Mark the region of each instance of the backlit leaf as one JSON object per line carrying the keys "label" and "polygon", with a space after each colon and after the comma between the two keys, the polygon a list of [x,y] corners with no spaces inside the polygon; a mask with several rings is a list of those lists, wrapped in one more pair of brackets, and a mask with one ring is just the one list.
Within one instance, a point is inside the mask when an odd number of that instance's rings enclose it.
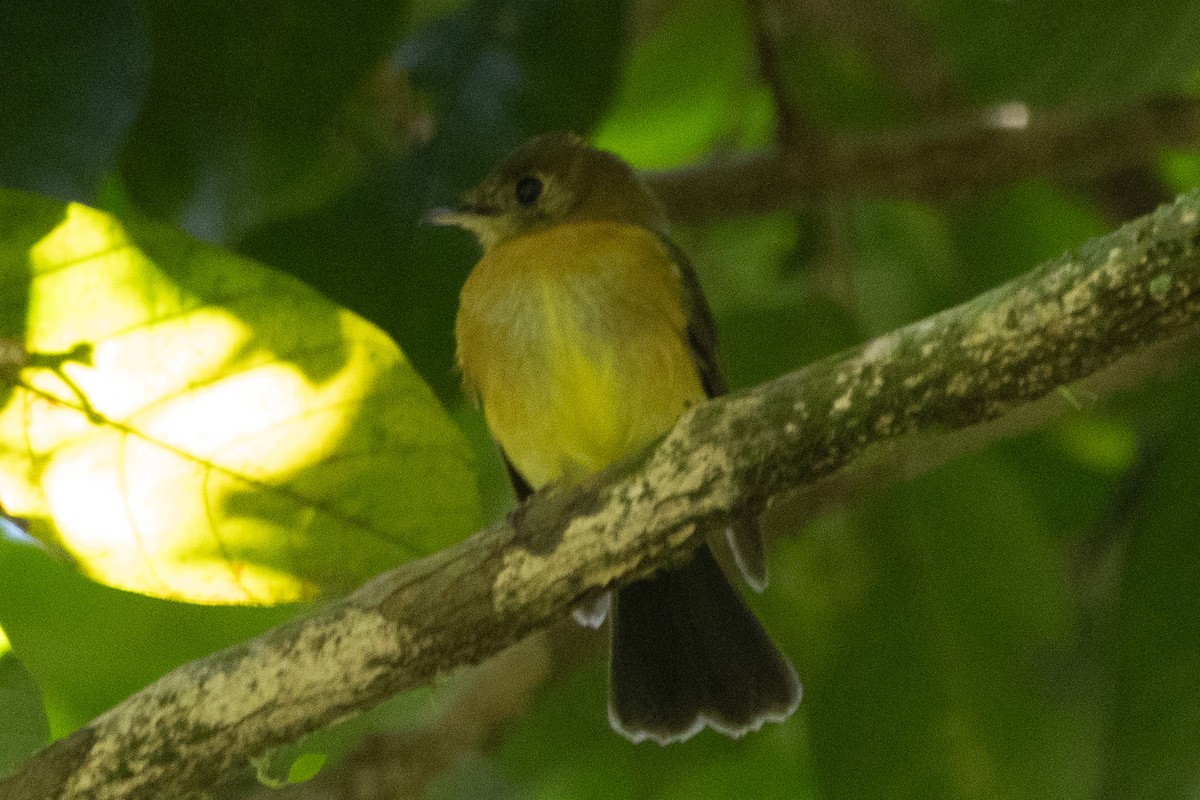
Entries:
{"label": "backlit leaf", "polygon": [[[205,602],[274,603],[341,591],[400,561],[429,552],[465,534],[476,521],[477,499],[463,439],[393,342],[377,329],[288,277],[157,226],[125,224],[82,205],[59,206],[15,192],[0,195],[0,281],[30,281],[27,314],[5,306],[4,332],[25,325],[22,341],[33,359],[0,415],[0,500],[7,512],[29,520],[31,534],[67,554],[86,574],[111,585],[163,597]],[[30,233],[30,219],[45,229]]]}

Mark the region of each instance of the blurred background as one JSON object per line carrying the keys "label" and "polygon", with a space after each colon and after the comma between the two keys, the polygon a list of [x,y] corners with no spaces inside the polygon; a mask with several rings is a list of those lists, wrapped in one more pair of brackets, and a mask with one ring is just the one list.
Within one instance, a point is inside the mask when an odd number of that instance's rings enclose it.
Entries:
{"label": "blurred background", "polygon": [[[512,497],[479,415],[460,395],[451,339],[458,289],[478,254],[468,235],[419,224],[428,208],[451,203],[513,145],[543,130],[577,130],[644,170],[676,220],[674,235],[695,262],[719,322],[723,365],[733,387],[747,387],[970,298],[1200,184],[1200,2],[1065,0],[474,0],[192,0],[0,0],[0,185],[90,204],[123,218],[152,218],[291,274],[390,333],[474,444],[484,523],[511,508]],[[800,671],[806,696],[794,719],[734,742],[707,731],[680,746],[632,745],[609,730],[604,713],[605,637],[563,625],[493,660],[296,745],[213,791],[213,797],[378,798],[1200,798],[1200,372],[1191,370],[1102,403],[1078,397],[1079,409],[1044,430],[999,444],[803,524],[772,514],[771,588],[749,599]],[[0,539],[0,771],[178,664],[255,634],[303,609],[189,606],[101,587],[12,537]]]}

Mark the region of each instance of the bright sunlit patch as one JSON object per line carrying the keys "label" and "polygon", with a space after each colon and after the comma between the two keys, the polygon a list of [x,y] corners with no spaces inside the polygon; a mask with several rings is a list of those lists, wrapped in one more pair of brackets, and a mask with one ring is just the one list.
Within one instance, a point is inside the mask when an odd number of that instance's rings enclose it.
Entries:
{"label": "bright sunlit patch", "polygon": [[[273,361],[221,372],[209,346],[175,350],[168,334],[159,352],[169,355],[161,370],[151,370],[141,409],[129,407],[138,370],[80,372],[79,383],[91,398],[111,398],[123,412],[116,427],[95,429],[71,442],[60,442],[43,475],[42,487],[57,521],[58,533],[74,556],[95,575],[120,576],[120,585],[205,601],[236,600],[265,603],[281,596],[297,599],[315,594],[314,587],[266,564],[260,554],[251,559],[238,555],[250,542],[257,554],[271,553],[272,543],[303,532],[312,521],[312,507],[302,503],[275,503],[271,514],[254,513],[231,504],[236,496],[262,510],[257,493],[264,488],[287,495],[289,474],[333,458],[351,417],[345,411],[368,391],[364,369],[347,368],[322,385],[311,384],[293,365]],[[228,321],[208,312],[190,328],[200,341],[233,343]],[[99,365],[124,362],[120,352],[130,337],[119,337],[98,349]],[[204,380],[191,388],[185,367],[189,360]],[[152,359],[155,348],[147,341],[136,346]],[[92,400],[96,409],[107,416],[109,405]],[[60,416],[62,410],[46,409],[50,416]],[[177,372],[177,382],[164,379]]]}
{"label": "bright sunlit patch", "polygon": [[[469,531],[478,514],[475,496],[456,487],[471,485],[464,442],[387,335],[285,276],[152,225],[131,233],[108,215],[81,206],[67,205],[60,222],[27,252],[33,278],[26,318],[27,350],[43,353],[65,352],[82,343],[91,347],[90,362],[24,369],[12,401],[0,411],[0,501],[8,513],[31,520],[30,534],[67,551],[81,570],[100,581],[130,590],[190,601],[270,603],[310,598],[323,591],[346,589],[402,559],[432,549],[409,532],[435,512],[457,535]],[[447,499],[445,486],[467,500],[461,506]]]}
{"label": "bright sunlit patch", "polygon": [[56,268],[84,260],[91,259],[114,248],[127,245],[128,240],[120,223],[107,215],[83,205],[72,203],[66,206],[63,221],[30,249],[29,256],[35,267]]}
{"label": "bright sunlit patch", "polygon": [[0,628],[0,657],[2,657],[6,654],[11,651],[11,644],[2,626]]}
{"label": "bright sunlit patch", "polygon": [[30,288],[30,313],[26,327],[28,349],[51,353],[66,350],[81,341],[93,341],[145,323],[148,310],[180,308],[179,289],[158,272],[148,258],[132,243],[119,223],[101,212],[75,204],[66,205],[64,220],[29,250],[29,264],[35,279]]}
{"label": "bright sunlit patch", "polygon": [[1011,102],[991,107],[985,111],[988,124],[996,128],[1016,130],[1023,130],[1027,128],[1030,122],[1031,114],[1029,107],[1024,102]]}

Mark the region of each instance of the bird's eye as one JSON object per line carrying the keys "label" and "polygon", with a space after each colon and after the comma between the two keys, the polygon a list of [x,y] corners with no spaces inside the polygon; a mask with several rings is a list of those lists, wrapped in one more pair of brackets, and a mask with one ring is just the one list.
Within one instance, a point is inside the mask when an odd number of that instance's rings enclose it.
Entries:
{"label": "bird's eye", "polygon": [[543,190],[543,184],[541,180],[534,176],[525,176],[518,181],[515,187],[515,196],[519,204],[525,207],[532,206],[539,198]]}

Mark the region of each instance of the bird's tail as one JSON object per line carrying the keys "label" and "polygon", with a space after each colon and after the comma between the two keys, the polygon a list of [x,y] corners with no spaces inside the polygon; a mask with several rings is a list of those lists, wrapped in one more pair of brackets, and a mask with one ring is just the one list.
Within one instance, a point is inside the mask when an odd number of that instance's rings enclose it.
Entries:
{"label": "bird's tail", "polygon": [[799,703],[801,687],[794,667],[777,649],[752,612],[726,578],[706,545],[686,565],[628,586],[617,593],[613,607],[609,714],[612,727],[635,742],[650,739],[663,744],[685,740],[706,726],[735,737],[791,715]]}

